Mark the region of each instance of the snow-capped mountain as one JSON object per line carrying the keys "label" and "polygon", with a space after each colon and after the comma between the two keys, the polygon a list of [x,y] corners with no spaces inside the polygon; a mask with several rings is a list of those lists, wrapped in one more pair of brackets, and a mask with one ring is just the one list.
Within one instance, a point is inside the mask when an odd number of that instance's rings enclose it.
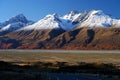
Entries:
{"label": "snow-capped mountain", "polygon": [[35,23],[31,25],[24,27],[21,29],[19,30],[30,30],[35,29],[33,30],[44,29],[49,29],[60,28],[61,25],[60,24],[61,20],[60,22],[59,15],[55,14],[51,14],[53,15],[48,15],[42,19]]}
{"label": "snow-capped mountain", "polygon": [[32,30],[35,29],[33,30],[46,29],[59,29],[70,30],[74,28],[81,20],[82,18],[83,20],[83,18],[86,14],[86,12],[80,13],[76,11],[71,11],[71,12],[63,16],[61,16],[57,14],[48,15],[46,16],[42,19],[32,25],[27,26],[20,29],[21,30]]}
{"label": "snow-capped mountain", "polygon": [[77,11],[72,11],[69,13],[63,16],[61,16],[57,14],[48,15],[42,19],[32,25],[27,26],[19,30],[30,30],[35,29],[33,30],[46,29],[58,29],[58,28],[66,30],[71,30],[75,28],[88,27],[92,27],[90,28],[97,27],[110,27],[112,26],[119,27],[120,23],[120,20],[114,19],[104,13],[102,12],[104,11],[98,10],[94,10],[90,11],[85,11],[81,13],[80,13]]}
{"label": "snow-capped mountain", "polygon": [[[120,20],[114,19],[110,17],[111,16],[104,14],[106,13],[102,13],[104,12],[100,10],[93,10],[89,12],[88,12],[83,21],[80,23],[78,28],[83,27],[92,27],[90,28],[99,27],[105,27],[103,28],[114,26],[116,27],[120,26],[119,21],[120,23]],[[115,26],[115,25],[116,25],[117,26]]]}
{"label": "snow-capped mountain", "polygon": [[0,23],[0,32],[7,31],[12,31],[16,30],[14,31],[28,30],[32,30],[49,29],[56,29],[71,30],[76,28],[87,27],[92,27],[90,28],[99,27],[107,28],[110,27],[119,27],[120,25],[120,21],[119,19],[115,19],[110,16],[105,14],[105,13],[102,12],[104,11],[98,10],[86,11],[79,13],[80,12],[73,10],[75,11],[72,11],[65,15],[61,16],[57,14],[50,14],[46,16],[42,19],[34,23],[32,22],[34,21],[31,21],[27,20],[25,16],[22,14],[16,16],[11,18],[6,21],[2,23]]}
{"label": "snow-capped mountain", "polygon": [[87,14],[89,12],[85,11],[80,13],[79,12],[74,10],[75,11],[71,11],[70,13],[63,16],[63,19],[71,21],[72,23],[76,23],[82,21]]}
{"label": "snow-capped mountain", "polygon": [[61,27],[65,30],[70,30],[74,29],[77,25],[83,21],[85,16],[87,15],[87,12],[85,11],[81,13],[78,13],[80,12],[73,10],[75,11],[72,11],[68,14],[65,15],[61,17],[63,26]]}
{"label": "snow-capped mountain", "polygon": [[0,29],[1,27],[0,32],[4,33],[3,32],[5,33],[19,29],[25,26],[33,24],[34,22],[26,19],[26,17],[22,14],[18,14],[20,15],[15,16],[0,24]]}

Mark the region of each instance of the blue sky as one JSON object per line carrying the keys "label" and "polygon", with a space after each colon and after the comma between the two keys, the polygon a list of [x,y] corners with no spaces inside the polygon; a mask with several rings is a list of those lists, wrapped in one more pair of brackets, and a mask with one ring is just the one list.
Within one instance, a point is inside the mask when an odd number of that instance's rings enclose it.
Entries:
{"label": "blue sky", "polygon": [[52,14],[55,13],[62,14],[60,15],[66,14],[72,10],[76,10],[81,11],[88,10],[99,9],[104,11],[105,13],[110,14],[115,17],[118,18],[120,18],[120,0],[0,0],[0,22],[2,22],[9,18],[18,14],[23,14],[29,19],[36,21],[42,18],[48,14]]}

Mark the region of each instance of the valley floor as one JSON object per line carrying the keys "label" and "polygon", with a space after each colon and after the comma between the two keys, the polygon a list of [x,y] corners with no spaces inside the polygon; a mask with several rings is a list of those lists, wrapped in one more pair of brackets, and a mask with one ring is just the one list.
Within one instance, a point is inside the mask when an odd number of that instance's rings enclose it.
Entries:
{"label": "valley floor", "polygon": [[95,50],[96,51],[89,50],[91,51],[87,50],[0,50],[0,59],[1,61],[12,62],[16,62],[14,63],[20,62],[18,63],[23,62],[63,62],[74,63],[72,64],[80,62],[93,63],[107,63],[120,64],[120,51],[114,50],[116,51],[112,50],[114,51],[104,51],[100,50],[102,51],[97,50],[99,51]]}
{"label": "valley floor", "polygon": [[[32,51],[26,50],[0,50],[0,72],[3,74],[0,74],[0,76],[1,80],[8,80],[1,76],[3,75],[4,76],[6,75],[10,77],[10,78],[18,75],[21,75],[21,80],[24,76],[27,79],[32,80],[30,79],[35,79],[37,80],[37,78],[41,80],[48,80],[50,79],[45,76],[49,76],[47,75],[41,76],[41,74],[45,72],[50,73],[49,75],[52,75],[54,80],[58,80],[53,76],[53,73],[59,73],[54,75],[60,76],[64,74],[58,74],[61,73],[70,73],[74,74],[77,73],[81,75],[88,76],[92,76],[93,78],[97,77],[95,80],[99,80],[98,78],[100,77],[100,79],[101,80],[120,80],[120,55],[119,51],[68,51],[70,50],[66,51],[62,50],[63,51],[57,50],[54,51],[50,50],[30,50]],[[39,72],[39,75],[38,74],[34,74],[30,75],[31,72]],[[92,80],[94,79],[84,79],[87,80]],[[14,80],[20,80],[18,79],[11,79]],[[39,76],[41,77],[35,77],[38,76]],[[22,75],[26,74],[25,75],[25,76]],[[74,76],[76,76],[75,74]]]}

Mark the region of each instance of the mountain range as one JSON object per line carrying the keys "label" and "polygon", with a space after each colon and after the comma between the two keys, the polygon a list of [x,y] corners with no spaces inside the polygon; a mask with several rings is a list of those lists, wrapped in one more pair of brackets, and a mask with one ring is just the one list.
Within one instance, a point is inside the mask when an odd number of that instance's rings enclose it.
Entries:
{"label": "mountain range", "polygon": [[4,22],[0,23],[0,49],[80,49],[105,49],[120,49],[120,38],[119,40],[120,34],[120,19],[113,18],[112,16],[106,14],[101,10],[95,10],[79,12],[74,10],[65,15],[62,16],[56,13],[47,15],[42,19],[36,22],[31,20],[29,20],[22,14],[20,14],[11,18]]}

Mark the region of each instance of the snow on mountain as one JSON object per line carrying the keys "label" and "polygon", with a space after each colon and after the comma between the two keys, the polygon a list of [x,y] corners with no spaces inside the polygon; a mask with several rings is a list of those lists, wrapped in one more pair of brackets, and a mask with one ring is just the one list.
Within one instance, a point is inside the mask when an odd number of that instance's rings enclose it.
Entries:
{"label": "snow on mountain", "polygon": [[21,28],[25,26],[33,24],[33,21],[31,21],[27,20],[25,16],[22,14],[18,14],[20,15],[15,16],[0,24],[0,29],[1,27],[0,32],[4,32],[16,30]]}
{"label": "snow on mountain", "polygon": [[120,23],[120,20],[114,19],[104,13],[102,12],[104,11],[98,10],[86,11],[79,13],[80,12],[73,10],[75,11],[72,11],[69,13],[63,16],[58,15],[56,14],[48,15],[42,19],[32,25],[27,26],[19,30],[31,30],[35,29],[33,30],[46,29],[58,29],[58,28],[66,30],[71,30],[75,28],[88,27],[92,27],[90,28],[97,27],[105,27],[103,28],[114,26],[119,27]]}
{"label": "snow on mountain", "polygon": [[110,17],[110,16],[103,13],[103,11],[99,10],[93,10],[89,12],[88,13],[86,16],[84,21],[80,23],[82,24],[79,24],[79,28],[82,27],[92,27],[90,28],[99,27],[104,27],[104,28],[113,26],[114,25],[120,25],[120,24],[118,24],[120,21],[120,20],[114,19]]}
{"label": "snow on mountain", "polygon": [[69,30],[73,29],[76,25],[74,24],[77,24],[73,22],[82,14],[80,13],[79,13],[76,11],[71,11],[70,13],[63,16],[61,16],[57,14],[48,15],[44,18],[40,20],[32,25],[27,26],[19,30],[32,30],[35,29],[33,30],[46,29],[60,29]]}
{"label": "snow on mountain", "polygon": [[70,13],[65,15],[62,17],[61,16],[62,21],[61,19],[62,23],[63,26],[61,27],[65,30],[71,30],[75,27],[80,23],[83,22],[81,21],[85,19],[84,18],[87,14],[87,12],[85,11],[81,13],[80,13],[77,11],[71,11]]}
{"label": "snow on mountain", "polygon": [[105,14],[105,13],[102,12],[104,11],[98,10],[86,11],[79,13],[79,12],[74,10],[69,13],[65,15],[61,16],[57,14],[50,14],[46,16],[42,19],[38,21],[33,24],[33,22],[26,19],[26,17],[22,14],[16,16],[11,18],[11,19],[8,20],[3,23],[0,24],[0,32],[4,31],[8,30],[6,31],[10,31],[17,30],[15,31],[26,30],[32,30],[49,29],[56,29],[71,30],[75,28],[88,27],[92,28],[97,27],[101,27],[106,28],[115,26],[113,27],[120,27],[120,21],[119,19],[115,19],[110,16]]}
{"label": "snow on mountain", "polygon": [[7,31],[12,31],[20,28],[26,25],[27,24],[25,24],[21,22],[16,22],[18,23],[14,23],[8,24],[8,25],[1,28],[0,31],[0,32]]}
{"label": "snow on mountain", "polygon": [[51,14],[53,15],[48,15],[42,19],[32,25],[27,26],[19,30],[30,30],[35,29],[33,30],[44,29],[49,29],[60,28],[60,24],[58,24],[62,21],[59,20],[59,15],[55,14]]}
{"label": "snow on mountain", "polygon": [[75,11],[72,11],[69,13],[63,16],[63,19],[73,21],[81,14],[79,12],[74,10]]}
{"label": "snow on mountain", "polygon": [[114,23],[115,27],[120,28],[120,20],[116,20]]}

